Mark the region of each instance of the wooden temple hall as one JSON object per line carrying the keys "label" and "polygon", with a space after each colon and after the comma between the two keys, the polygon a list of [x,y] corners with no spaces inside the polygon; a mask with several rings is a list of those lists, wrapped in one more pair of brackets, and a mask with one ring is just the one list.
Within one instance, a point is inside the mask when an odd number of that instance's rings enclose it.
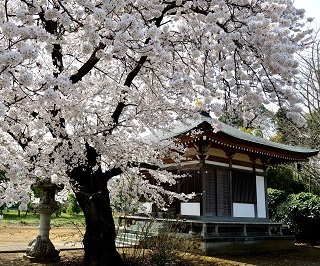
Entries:
{"label": "wooden temple hall", "polygon": [[[224,124],[220,131],[214,133],[211,123],[211,118],[206,114],[202,114],[198,120],[189,121],[188,126],[182,124],[178,125],[170,137],[175,137],[188,148],[185,154],[186,160],[178,165],[168,158],[164,159],[168,170],[184,175],[175,188],[179,192],[190,193],[194,192],[196,196],[188,202],[175,202],[169,210],[175,217],[180,217],[183,223],[188,227],[187,231],[200,234],[203,239],[203,249],[207,255],[218,253],[283,249],[294,247],[294,237],[282,234],[282,224],[270,221],[268,215],[268,206],[266,170],[268,166],[284,163],[297,163],[317,154],[318,150],[313,150],[285,145],[268,141]],[[195,130],[201,133],[197,134],[189,134]]]}

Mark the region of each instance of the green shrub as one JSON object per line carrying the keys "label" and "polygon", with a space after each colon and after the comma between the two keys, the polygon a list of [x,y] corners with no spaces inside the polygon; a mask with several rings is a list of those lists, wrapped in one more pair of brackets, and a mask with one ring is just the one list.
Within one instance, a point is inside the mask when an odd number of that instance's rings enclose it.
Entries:
{"label": "green shrub", "polygon": [[308,242],[312,244],[316,244],[320,239],[320,232],[319,228],[320,222],[320,197],[316,195],[309,193],[301,192],[303,193],[289,195],[287,200],[280,204],[277,210],[276,219],[281,220],[288,225],[298,241],[304,242]]}
{"label": "green shrub", "polygon": [[284,190],[281,190],[269,188],[267,189],[268,197],[268,206],[269,216],[271,220],[275,221],[277,216],[277,210],[279,205],[286,200],[286,194]]}

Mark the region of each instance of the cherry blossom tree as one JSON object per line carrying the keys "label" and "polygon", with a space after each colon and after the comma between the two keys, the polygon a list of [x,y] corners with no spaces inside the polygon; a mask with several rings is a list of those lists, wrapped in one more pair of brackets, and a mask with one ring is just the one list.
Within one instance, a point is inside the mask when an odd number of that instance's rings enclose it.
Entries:
{"label": "cherry blossom tree", "polygon": [[[122,261],[115,247],[115,233],[110,204],[107,182],[119,174],[139,181],[138,193],[162,206],[168,198],[177,197],[185,200],[187,195],[179,195],[164,190],[159,184],[164,183],[174,184],[176,176],[161,170],[163,163],[160,158],[171,155],[174,160],[180,160],[179,154],[171,151],[179,149],[170,138],[164,141],[141,137],[145,131],[171,131],[174,120],[183,121],[194,116],[195,112],[202,110],[210,111],[213,116],[240,117],[244,121],[250,121],[255,114],[255,110],[263,105],[278,104],[290,117],[300,122],[298,100],[292,89],[298,65],[293,56],[301,47],[309,33],[305,28],[304,10],[296,9],[291,0],[90,0],[2,0],[0,6],[0,167],[9,180],[0,193],[3,200],[27,203],[30,184],[38,177],[51,177],[54,182],[62,182],[74,192],[86,218],[86,233],[84,237],[85,260],[88,265],[122,265]],[[157,182],[152,185],[140,174],[142,170],[151,172]],[[194,101],[202,99],[203,104],[195,108]],[[217,131],[220,125],[214,119]]]}

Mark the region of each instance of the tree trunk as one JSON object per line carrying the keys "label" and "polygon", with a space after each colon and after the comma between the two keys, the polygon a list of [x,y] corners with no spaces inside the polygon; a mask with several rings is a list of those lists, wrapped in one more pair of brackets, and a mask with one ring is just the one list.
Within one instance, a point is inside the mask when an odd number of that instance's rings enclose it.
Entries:
{"label": "tree trunk", "polygon": [[86,224],[86,230],[83,241],[85,254],[85,264],[90,266],[97,265],[115,265],[119,266],[126,265],[117,251],[115,244],[116,232],[110,204],[109,193],[107,186],[107,180],[102,178],[99,176],[88,175],[82,171],[78,169],[78,171],[73,171],[71,174],[71,182],[74,188],[76,197],[84,213]]}

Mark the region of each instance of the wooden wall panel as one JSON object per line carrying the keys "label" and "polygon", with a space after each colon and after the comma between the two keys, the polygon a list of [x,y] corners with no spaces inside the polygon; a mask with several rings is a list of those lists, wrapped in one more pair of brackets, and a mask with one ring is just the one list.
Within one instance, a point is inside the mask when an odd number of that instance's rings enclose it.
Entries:
{"label": "wooden wall panel", "polygon": [[216,171],[215,169],[205,168],[203,172],[205,185],[205,210],[206,216],[215,216],[217,215],[216,206],[217,205],[216,198],[217,185],[216,178]]}
{"label": "wooden wall panel", "polygon": [[220,169],[218,170],[217,171],[217,216],[230,216],[230,188],[229,171]]}

